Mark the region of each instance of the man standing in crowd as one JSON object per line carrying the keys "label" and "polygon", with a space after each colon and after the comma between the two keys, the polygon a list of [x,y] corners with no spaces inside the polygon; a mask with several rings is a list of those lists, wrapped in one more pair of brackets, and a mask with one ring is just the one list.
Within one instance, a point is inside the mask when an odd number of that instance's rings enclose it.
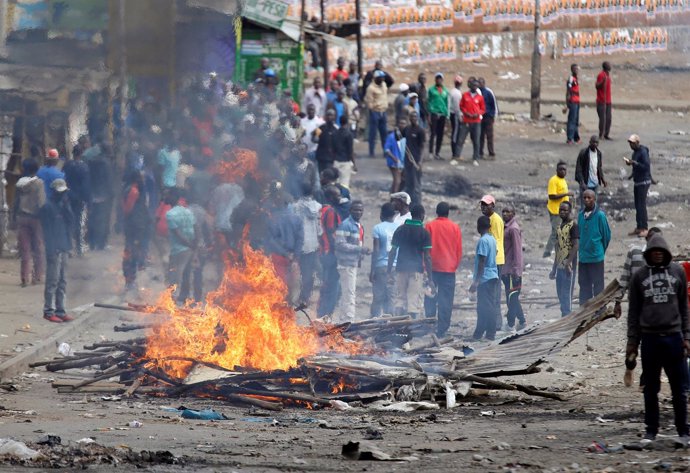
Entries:
{"label": "man standing in crowd", "polygon": [[462,124],[462,115],[460,109],[460,102],[462,98],[462,89],[463,79],[461,75],[456,75],[454,81],[454,87],[449,91],[450,101],[449,110],[450,114],[451,130],[451,159],[456,161],[459,157],[457,151],[457,146],[461,122]]}
{"label": "man standing in crowd", "polygon": [[640,139],[638,135],[634,134],[628,138],[628,143],[633,152],[632,158],[625,158],[625,164],[632,167],[632,173],[631,177],[634,184],[634,201],[636,212],[636,228],[628,235],[642,237],[646,237],[648,224],[647,217],[647,195],[652,182],[651,165],[648,148],[640,143]]}
{"label": "man standing in crowd", "polygon": [[302,110],[308,110],[309,105],[314,105],[316,115],[320,117],[324,116],[326,111],[327,101],[326,93],[322,86],[323,85],[322,80],[318,75],[313,82],[313,86],[305,91],[302,106]]}
{"label": "man standing in crowd", "polygon": [[563,161],[559,161],[556,168],[556,174],[549,179],[547,187],[547,208],[550,219],[551,233],[545,247],[543,254],[543,258],[551,257],[551,253],[556,243],[557,235],[556,237],[557,230],[561,224],[562,220],[560,216],[560,204],[563,202],[568,202],[573,195],[568,189],[568,185],[565,177],[567,173],[567,164]]}
{"label": "man standing in crowd", "polygon": [[602,292],[605,284],[604,277],[604,266],[605,254],[611,238],[610,228],[605,214],[597,205],[595,191],[588,189],[583,192],[584,206],[578,216],[578,225],[580,232],[580,240],[578,258],[579,262],[578,271],[578,281],[580,289],[579,302],[581,306],[590,299]]}
{"label": "man standing in crowd", "polygon": [[336,61],[336,69],[331,72],[329,79],[332,81],[336,80],[342,82],[349,78],[349,73],[345,69],[345,59],[342,57],[338,57]]}
{"label": "man standing in crowd", "polygon": [[90,250],[104,250],[107,245],[110,230],[113,199],[115,194],[112,176],[112,169],[109,152],[113,149],[109,146],[96,146],[88,149],[98,151],[89,160],[84,153],[84,159],[88,166],[91,189],[91,199],[88,211],[87,228],[88,243]]}
{"label": "man standing in crowd", "polygon": [[571,311],[571,307],[574,289],[574,270],[577,266],[577,256],[579,248],[579,229],[577,224],[572,218],[572,204],[568,201],[563,201],[559,207],[559,215],[561,222],[557,229],[557,235],[555,249],[555,256],[553,265],[549,278],[556,281],[556,288],[562,317],[568,315]]}
{"label": "man standing in crowd", "polygon": [[623,299],[628,292],[630,280],[637,270],[644,266],[645,262],[644,257],[644,252],[646,249],[646,245],[654,234],[662,234],[661,228],[653,227],[649,229],[645,239],[645,247],[633,246],[628,252],[623,267],[623,269],[618,279],[619,283],[619,289],[614,307],[614,314],[616,318],[620,317],[622,313],[621,304]]}
{"label": "man standing in crowd", "polygon": [[388,274],[392,276],[394,271],[396,292],[395,307],[395,315],[410,315],[414,318],[421,317],[424,309],[424,298],[425,286],[433,288],[432,275],[432,266],[430,252],[432,245],[430,233],[422,226],[425,215],[424,206],[417,204],[410,207],[411,217],[395,231],[392,241],[392,247],[388,257]]}
{"label": "man standing in crowd", "polygon": [[37,284],[41,282],[43,277],[43,265],[44,251],[43,234],[39,218],[39,212],[46,202],[44,185],[41,179],[36,176],[38,165],[34,159],[27,159],[22,162],[22,177],[17,181],[13,205],[12,218],[17,230],[17,240],[21,263],[20,275],[21,279],[21,287],[26,287],[28,283]]}
{"label": "man standing in crowd", "polygon": [[480,145],[481,125],[482,117],[486,110],[484,100],[481,94],[478,90],[478,85],[476,80],[472,76],[468,81],[470,90],[463,94],[460,104],[460,109],[463,115],[463,121],[460,130],[457,147],[458,156],[461,157],[465,141],[469,133],[473,148],[473,164],[478,167],[478,161],[480,157]]}
{"label": "man standing in crowd", "polygon": [[195,230],[196,221],[193,212],[180,204],[181,195],[177,188],[171,188],[166,195],[166,201],[172,207],[165,215],[168,231],[170,250],[167,282],[168,286],[177,286],[177,299],[179,303],[185,303],[184,296],[181,286],[182,278],[192,260],[193,254],[197,247],[198,239]]}
{"label": "man standing in crowd", "polygon": [[364,229],[360,221],[364,212],[364,207],[362,201],[353,201],[350,210],[350,216],[341,223],[336,232],[335,245],[338,269],[342,292],[338,308],[338,323],[354,322],[356,318],[356,290],[358,269],[361,265],[362,256],[371,252],[363,246],[364,236]]}
{"label": "man standing in crowd", "polygon": [[67,196],[68,188],[63,178],[57,178],[52,181],[51,185],[52,195],[40,209],[39,216],[43,231],[43,239],[45,243],[46,257],[46,268],[43,317],[48,321],[58,323],[70,321],[74,319],[67,314],[65,309],[66,289],[66,280],[65,276],[69,252],[72,250],[71,237],[72,222],[73,218]]}
{"label": "man standing in crowd", "polygon": [[335,123],[336,114],[333,109],[326,110],[325,123],[315,130],[312,138],[317,144],[315,158],[317,162],[319,173],[328,168],[332,168],[337,156],[337,141],[336,136],[338,129]]}
{"label": "man standing in crowd", "polygon": [[[482,214],[490,219],[490,227],[489,232],[495,239],[497,251],[495,262],[497,266],[499,277],[501,273],[502,266],[505,262],[504,241],[504,220],[495,211],[495,198],[491,195],[484,195],[480,201],[480,206]],[[503,323],[502,318],[499,309],[496,324],[496,330],[501,330]],[[500,301],[501,295],[500,282],[496,287],[496,298],[499,302],[499,308],[500,310]]]}
{"label": "man standing in crowd", "polygon": [[335,148],[336,158],[333,166],[338,170],[340,175],[339,182],[344,186],[349,188],[351,179],[353,173],[357,172],[354,150],[354,137],[349,125],[348,116],[344,115],[341,119],[341,126],[337,129],[335,138],[336,144]]}
{"label": "man standing in crowd", "polygon": [[407,144],[406,146],[406,139],[402,133],[406,125],[406,121],[402,120],[396,123],[396,126],[387,136],[384,146],[384,155],[386,159],[386,164],[391,173],[392,180],[391,189],[391,193],[399,193],[402,182],[402,175],[405,165]]}
{"label": "man standing in crowd", "polygon": [[596,93],[596,105],[599,122],[599,138],[610,140],[610,133],[612,114],[611,78],[610,76],[611,66],[608,61],[604,61],[602,65],[602,70],[598,75],[595,83]]}
{"label": "man standing in crowd", "polygon": [[578,182],[580,190],[580,202],[581,206],[584,191],[589,189],[596,193],[600,185],[606,187],[607,184],[603,172],[603,157],[602,152],[598,149],[599,141],[597,135],[592,135],[590,139],[589,146],[581,150],[578,155],[576,164],[575,179]]}
{"label": "man standing in crowd", "polygon": [[501,269],[501,278],[505,287],[506,301],[508,309],[507,318],[507,323],[508,331],[512,331],[515,326],[516,318],[518,322],[517,330],[522,330],[526,324],[525,316],[519,299],[522,287],[523,257],[523,241],[520,227],[515,216],[515,210],[512,205],[508,205],[501,210],[505,225],[504,246],[505,254],[505,263]]}
{"label": "man standing in crowd", "polygon": [[651,237],[644,253],[646,267],[636,272],[630,281],[626,359],[626,368],[630,370],[634,368],[639,347],[641,344],[642,368],[644,376],[645,440],[655,440],[659,427],[659,414],[658,395],[661,386],[660,375],[663,368],[671,388],[676,430],[681,440],[687,446],[689,434],[687,422],[687,399],[686,394],[688,373],[687,354],[690,350],[690,328],[688,320],[688,303],[687,282],[684,270],[677,264],[672,262],[672,255],[664,238],[658,234]]}
{"label": "man standing in crowd", "polygon": [[496,331],[496,321],[501,319],[500,308],[500,288],[499,273],[496,263],[497,248],[495,239],[489,232],[491,225],[490,218],[484,215],[477,220],[477,230],[480,236],[476,246],[473,276],[473,281],[470,287],[470,293],[477,292],[477,318],[476,327],[472,338],[477,341],[484,337],[488,340],[494,340]]}
{"label": "man standing in crowd", "polygon": [[43,181],[45,189],[45,193],[48,200],[52,199],[53,189],[51,186],[52,182],[56,179],[65,179],[64,173],[57,168],[57,166],[59,159],[59,154],[57,149],[50,149],[47,154],[44,165],[40,167],[37,173],[37,177]]}
{"label": "man standing in crowd", "polygon": [[287,288],[287,302],[293,305],[296,301],[299,282],[298,260],[303,249],[304,235],[304,230],[301,219],[288,207],[289,196],[281,190],[276,189],[270,197],[273,206],[269,211],[267,234],[263,244],[265,251],[270,257],[278,277],[283,280]]}
{"label": "man standing in crowd", "polygon": [[580,137],[578,129],[579,125],[580,93],[579,95],[579,81],[578,77],[579,67],[577,64],[571,64],[571,74],[568,79],[566,85],[566,108],[563,112],[567,111],[567,125],[566,129],[567,139],[567,144],[580,143]]}
{"label": "man standing in crowd", "polygon": [[312,187],[309,185],[303,185],[303,195],[294,203],[290,207],[292,211],[302,221],[303,235],[303,242],[298,257],[301,279],[301,288],[296,306],[306,309],[309,305],[314,283],[314,277],[317,266],[317,262],[319,245],[319,240],[323,232],[320,220],[322,205],[314,200],[312,194]]}
{"label": "man standing in crowd", "polygon": [[369,129],[368,137],[369,145],[369,156],[374,157],[375,153],[376,135],[378,131],[380,137],[382,149],[385,143],[387,131],[388,88],[384,81],[385,77],[385,73],[378,69],[374,74],[374,79],[367,89],[365,97],[365,103],[369,111],[369,121],[368,125]]}
{"label": "man standing in crowd", "polygon": [[430,116],[430,125],[429,154],[433,154],[434,159],[441,160],[440,152],[445,130],[445,124],[449,113],[448,106],[449,94],[447,89],[443,84],[444,75],[438,71],[435,76],[435,85],[428,90],[428,109]]}
{"label": "man standing in crowd", "polygon": [[310,159],[315,159],[316,151],[318,143],[312,139],[314,135],[314,131],[325,123],[323,119],[316,115],[316,106],[311,102],[307,107],[306,111],[307,115],[300,120],[300,125],[304,132],[302,140],[307,149],[307,154]]}
{"label": "man standing in crowd", "polygon": [[370,310],[371,317],[379,317],[382,313],[387,314],[393,314],[394,291],[395,285],[388,276],[388,265],[389,255],[391,251],[393,235],[398,227],[394,222],[395,210],[391,203],[386,203],[381,206],[380,218],[381,222],[374,226],[372,234],[373,238],[373,245],[371,265],[371,269],[369,279],[372,284],[373,299]]}
{"label": "man standing in crowd", "polygon": [[69,199],[74,219],[73,235],[75,246],[76,254],[80,256],[83,252],[82,243],[82,229],[85,222],[85,211],[91,203],[91,186],[88,165],[82,161],[81,153],[73,154],[73,159],[64,164],[63,171],[65,175],[65,180],[69,188]]}
{"label": "man standing in crowd", "polygon": [[418,80],[415,86],[415,91],[418,95],[418,102],[420,110],[420,116],[421,126],[426,129],[429,122],[428,96],[428,92],[426,86],[426,80],[427,82],[426,74],[422,72],[418,76]]}
{"label": "man standing in crowd", "polygon": [[485,112],[482,116],[480,139],[480,157],[484,157],[484,145],[486,141],[489,158],[490,157],[495,157],[494,142],[494,127],[495,119],[498,114],[498,110],[497,101],[494,93],[491,88],[486,87],[485,80],[482,76],[478,79],[479,89],[485,102]]}
{"label": "man standing in crowd", "polygon": [[390,195],[390,200],[394,207],[396,214],[394,221],[399,226],[405,223],[405,221],[412,218],[410,211],[411,197],[405,192],[398,192]]}
{"label": "man standing in crowd", "polygon": [[362,92],[362,96],[365,98],[371,84],[374,80],[378,72],[383,73],[383,79],[388,90],[394,85],[394,80],[390,74],[383,70],[383,63],[381,60],[377,60],[374,65],[374,69],[367,72],[363,79]]}
{"label": "man standing in crowd", "polygon": [[404,83],[399,85],[399,92],[395,99],[394,104],[395,117],[396,123],[401,119],[408,120],[408,113],[407,106],[409,102],[409,86]]}
{"label": "man standing in crowd", "polygon": [[421,204],[422,194],[422,186],[421,182],[422,174],[422,166],[425,140],[426,138],[424,129],[419,124],[419,118],[416,112],[409,114],[410,121],[408,126],[404,129],[402,134],[406,141],[406,145],[403,175],[404,173],[405,190],[409,195],[413,204]]}
{"label": "man standing in crowd", "polygon": [[347,87],[344,102],[347,107],[348,113],[348,121],[350,129],[354,139],[357,140],[358,134],[358,125],[360,117],[360,108],[354,92],[355,88],[351,87]]}
{"label": "man standing in crowd", "polygon": [[323,188],[326,204],[322,206],[320,217],[322,232],[320,240],[321,283],[317,313],[318,318],[333,315],[340,293],[340,279],[337,266],[336,249],[336,232],[341,223],[341,219],[335,207],[339,205],[341,194],[337,187],[331,185]]}
{"label": "man standing in crowd", "polygon": [[462,259],[462,234],[459,226],[449,219],[450,205],[442,201],[437,204],[436,210],[437,218],[425,226],[431,237],[431,251],[430,251],[433,282],[436,288],[436,293],[432,296],[426,296],[424,302],[426,317],[438,317],[436,333],[438,337],[444,336],[450,327],[451,321],[456,279],[456,272]]}

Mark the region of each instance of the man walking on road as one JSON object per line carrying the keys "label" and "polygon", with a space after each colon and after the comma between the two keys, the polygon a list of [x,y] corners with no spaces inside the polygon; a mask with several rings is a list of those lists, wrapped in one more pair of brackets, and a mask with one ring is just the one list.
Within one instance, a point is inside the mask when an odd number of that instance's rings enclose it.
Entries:
{"label": "man walking on road", "polygon": [[602,65],[602,71],[598,74],[595,85],[596,91],[596,105],[599,122],[599,138],[610,140],[610,133],[612,114],[611,78],[610,76],[611,66],[608,61],[604,61]]}
{"label": "man walking on road", "polygon": [[625,162],[628,166],[632,166],[632,173],[631,177],[634,184],[634,201],[636,212],[636,228],[628,236],[646,237],[648,224],[647,217],[647,195],[652,182],[651,165],[648,148],[640,144],[640,139],[638,135],[634,134],[628,138],[628,144],[633,151],[632,158],[625,158]]}
{"label": "man walking on road", "polygon": [[335,235],[336,254],[342,292],[337,312],[339,317],[337,322],[341,323],[348,322],[354,322],[356,317],[356,290],[358,269],[361,265],[362,256],[371,252],[363,246],[364,236],[364,229],[360,221],[364,212],[364,207],[362,201],[353,201],[350,210],[350,216],[339,225]]}
{"label": "man walking on road", "polygon": [[605,254],[611,238],[611,233],[606,216],[596,203],[596,195],[592,189],[584,190],[583,196],[584,206],[578,216],[578,225],[580,232],[578,279],[580,289],[579,302],[581,306],[603,291],[605,283],[604,278],[604,266]]}
{"label": "man walking on road", "polygon": [[422,194],[422,186],[421,182],[422,174],[422,166],[426,136],[424,129],[419,124],[419,118],[416,112],[410,114],[410,124],[404,129],[402,134],[406,141],[406,147],[403,172],[405,185],[405,190],[409,195],[413,204],[421,204]]}
{"label": "man walking on road", "polygon": [[568,189],[568,185],[565,177],[567,173],[567,165],[563,160],[557,163],[556,174],[549,179],[547,189],[547,194],[548,198],[547,207],[550,219],[551,233],[545,247],[543,254],[544,259],[550,257],[553,249],[556,243],[556,235],[558,227],[561,225],[560,206],[561,202],[568,202],[573,195]]}
{"label": "man walking on road", "polygon": [[494,123],[498,113],[497,101],[494,93],[491,88],[486,87],[484,78],[480,77],[478,80],[479,89],[484,100],[486,110],[482,117],[480,139],[480,157],[484,157],[484,145],[486,141],[489,157],[495,157],[494,142]]}
{"label": "man walking on road", "polygon": [[415,85],[415,91],[418,95],[418,102],[420,110],[420,118],[421,126],[426,129],[428,125],[429,121],[428,100],[428,91],[426,85],[427,78],[425,73],[420,73],[418,76],[418,81]]}
{"label": "man walking on road", "polygon": [[577,266],[577,256],[579,248],[579,229],[577,223],[571,218],[572,205],[570,201],[560,203],[559,214],[561,222],[557,230],[557,237],[554,263],[549,278],[556,281],[556,288],[562,317],[567,315],[571,312],[571,308],[574,289],[574,270]]}
{"label": "man walking on road", "polygon": [[428,108],[430,116],[429,154],[433,154],[434,159],[440,160],[443,159],[440,155],[445,128],[445,124],[449,113],[448,106],[449,94],[447,89],[443,84],[443,74],[439,72],[435,76],[435,85],[428,90]]}
{"label": "man walking on road", "polygon": [[571,74],[568,79],[566,85],[566,108],[563,112],[567,111],[567,125],[566,129],[567,137],[567,144],[580,143],[580,137],[578,129],[579,125],[580,94],[578,74],[580,68],[577,64],[571,64]]}
{"label": "man walking on road", "polygon": [[73,218],[67,194],[68,188],[64,179],[58,178],[51,183],[52,194],[46,203],[40,208],[39,215],[42,227],[46,253],[46,267],[43,316],[47,321],[58,323],[70,321],[74,319],[66,313],[65,305],[66,295],[66,269],[69,253],[72,248],[71,233]]}
{"label": "man walking on road", "polygon": [[502,214],[505,225],[504,245],[505,253],[505,263],[501,269],[501,279],[505,287],[506,301],[508,309],[507,318],[507,323],[508,331],[512,331],[515,326],[516,318],[518,322],[517,330],[522,330],[526,324],[525,316],[519,299],[522,287],[523,257],[523,243],[521,229],[515,217],[515,209],[511,204],[503,208]]}
{"label": "man walking on road", "polygon": [[387,131],[388,87],[384,81],[385,77],[385,72],[378,70],[373,73],[373,81],[366,90],[365,103],[369,111],[369,120],[368,124],[369,130],[368,134],[369,148],[369,156],[374,157],[377,131],[379,133],[382,149],[385,143]]}
{"label": "man walking on road", "polygon": [[488,340],[494,340],[496,331],[496,320],[501,320],[500,307],[500,288],[499,273],[496,263],[496,241],[489,231],[491,224],[490,219],[484,215],[477,220],[477,230],[480,236],[476,246],[473,279],[470,289],[471,293],[477,292],[477,318],[476,327],[472,337],[475,341],[484,337]]}
{"label": "man walking on road", "polygon": [[658,395],[661,385],[660,378],[662,367],[671,388],[676,430],[683,443],[688,444],[687,405],[686,389],[687,379],[687,354],[690,350],[690,328],[688,318],[688,305],[687,282],[684,270],[677,264],[672,262],[672,255],[666,242],[662,236],[657,234],[650,239],[644,254],[646,265],[634,274],[630,283],[628,321],[628,337],[626,349],[626,368],[632,370],[635,366],[638,349],[641,343],[642,368],[644,375],[644,397],[646,430],[644,440],[655,440],[659,427],[659,414]]}
{"label": "man walking on road", "polygon": [[482,117],[486,110],[484,100],[478,89],[478,84],[475,78],[470,78],[468,82],[470,90],[464,93],[459,106],[463,116],[463,122],[460,129],[460,134],[458,138],[457,148],[458,156],[461,157],[464,144],[469,133],[473,147],[473,163],[476,167],[480,158],[480,145],[481,125]]}
{"label": "man walking on road", "polygon": [[581,150],[578,155],[576,164],[575,179],[578,182],[580,190],[580,203],[581,207],[584,191],[589,189],[596,193],[600,185],[606,187],[607,185],[603,171],[603,157],[602,152],[598,149],[599,141],[597,135],[592,135],[590,139],[589,146]]}
{"label": "man walking on road", "polygon": [[323,172],[325,169],[333,167],[333,164],[337,158],[337,149],[338,143],[337,136],[338,128],[335,123],[336,113],[332,108],[326,111],[326,119],[325,123],[315,130],[312,139],[317,145],[315,156],[317,162],[319,173]]}
{"label": "man walking on road", "polygon": [[433,296],[426,296],[424,302],[426,317],[438,317],[436,333],[438,337],[444,336],[450,326],[455,292],[456,272],[462,259],[462,236],[460,226],[449,219],[450,205],[446,202],[440,202],[436,208],[437,218],[425,226],[431,237],[431,253],[432,278],[437,290]]}

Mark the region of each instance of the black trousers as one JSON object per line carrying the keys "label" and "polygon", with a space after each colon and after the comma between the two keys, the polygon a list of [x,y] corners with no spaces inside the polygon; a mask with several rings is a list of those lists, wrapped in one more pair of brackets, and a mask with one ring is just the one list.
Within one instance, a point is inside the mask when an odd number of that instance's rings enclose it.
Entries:
{"label": "black trousers", "polygon": [[596,106],[599,119],[599,137],[609,137],[611,127],[612,113],[612,104],[597,103]]}
{"label": "black trousers", "polygon": [[505,292],[508,310],[507,317],[507,322],[509,327],[513,327],[517,318],[520,324],[525,324],[525,316],[519,299],[522,287],[522,279],[520,276],[510,275],[505,275],[501,277],[505,288]]}
{"label": "black trousers", "polygon": [[453,303],[455,291],[456,273],[438,272],[432,272],[432,279],[437,289],[435,297],[425,297],[424,301],[425,313],[426,317],[438,317],[437,328],[437,336],[441,337],[447,332],[450,327],[453,307]]}
{"label": "black trousers", "polygon": [[679,436],[688,435],[687,416],[687,400],[685,390],[686,369],[683,340],[681,333],[664,335],[650,334],[643,334],[641,342],[641,358],[644,377],[644,395],[646,432],[657,435],[659,427],[659,415],[658,394],[661,385],[660,380],[662,368],[667,376],[672,393],[672,401],[674,410],[675,424]]}
{"label": "black trousers", "polygon": [[650,184],[640,184],[642,185],[634,184],[634,201],[636,212],[636,229],[648,229],[647,197],[650,186]]}
{"label": "black trousers", "polygon": [[450,113],[451,133],[451,153],[453,158],[460,157],[457,153],[457,147],[459,135],[459,131],[461,123],[460,124],[459,118],[461,118],[454,113]]}
{"label": "black trousers", "polygon": [[[442,145],[445,128],[446,117],[443,115],[435,114],[431,114],[430,127],[429,149],[429,153],[439,154]],[[435,148],[433,147],[435,142]]]}
{"label": "black trousers", "polygon": [[403,173],[405,193],[406,191],[411,199],[411,204],[421,204],[422,194],[422,187],[421,183],[422,171],[418,170],[412,166],[408,166],[406,165]]}
{"label": "black trousers", "polygon": [[579,299],[580,306],[603,291],[605,283],[604,280],[604,261],[600,262],[594,263],[584,263],[580,262],[578,267]]}
{"label": "black trousers", "polygon": [[484,156],[484,145],[486,141],[488,152],[490,156],[495,156],[494,147],[494,117],[484,116],[481,123],[480,142],[480,156]]}

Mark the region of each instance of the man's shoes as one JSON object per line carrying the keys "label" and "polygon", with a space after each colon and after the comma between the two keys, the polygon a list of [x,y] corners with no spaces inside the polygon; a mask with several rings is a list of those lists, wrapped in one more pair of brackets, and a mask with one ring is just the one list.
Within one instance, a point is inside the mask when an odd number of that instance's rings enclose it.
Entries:
{"label": "man's shoes", "polygon": [[613,137],[612,139],[611,137],[607,135],[605,136],[604,137],[605,140],[613,141]]}
{"label": "man's shoes", "polygon": [[479,166],[479,164],[477,160],[473,160],[473,165],[475,166]]}
{"label": "man's shoes", "polygon": [[628,236],[638,236],[641,230],[636,228],[637,229],[635,229],[629,233],[628,232]]}
{"label": "man's shoes", "polygon": [[576,144],[581,144],[581,139],[578,139],[576,140],[575,141]]}
{"label": "man's shoes", "polygon": [[656,440],[656,434],[650,432],[646,432],[643,437],[643,441],[652,441]]}
{"label": "man's shoes", "polygon": [[62,319],[54,314],[44,314],[43,318],[48,321],[55,323],[62,323],[63,321]]}
{"label": "man's shoes", "polygon": [[504,332],[509,333],[513,333],[514,331],[514,327],[509,325],[506,323],[504,323],[501,329]]}
{"label": "man's shoes", "polygon": [[69,322],[74,320],[74,317],[71,316],[67,314],[62,314],[64,315],[56,315],[61,321],[62,322]]}
{"label": "man's shoes", "polygon": [[542,256],[542,258],[549,258],[551,257],[551,253],[550,251],[548,252],[545,251]]}
{"label": "man's shoes", "polygon": [[648,230],[646,229],[642,229],[637,233],[638,237],[642,238],[646,238],[646,237],[648,234]]}
{"label": "man's shoes", "polygon": [[519,331],[524,330],[526,328],[526,324],[525,322],[522,322],[518,323],[516,330]]}
{"label": "man's shoes", "polygon": [[567,145],[571,145],[575,143],[571,140],[567,140],[566,143]]}

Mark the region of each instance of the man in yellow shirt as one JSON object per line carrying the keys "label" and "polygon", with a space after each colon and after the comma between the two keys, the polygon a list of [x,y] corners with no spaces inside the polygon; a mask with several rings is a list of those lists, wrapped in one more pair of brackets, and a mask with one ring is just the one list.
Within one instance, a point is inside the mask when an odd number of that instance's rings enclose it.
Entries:
{"label": "man in yellow shirt", "polygon": [[552,230],[544,250],[543,257],[546,258],[550,257],[555,245],[557,237],[557,231],[561,221],[559,214],[559,210],[561,202],[569,202],[569,197],[573,197],[574,193],[568,190],[568,185],[565,177],[567,173],[567,166],[565,162],[561,161],[557,163],[556,174],[549,179],[547,189],[548,197],[547,208],[549,213],[551,228]]}
{"label": "man in yellow shirt", "polygon": [[[491,195],[484,195],[480,201],[481,212],[490,219],[490,225],[489,233],[495,238],[497,247],[496,264],[500,275],[501,273],[501,267],[505,264],[504,241],[504,222],[501,216],[495,212],[495,198]],[[498,317],[496,321],[497,330],[501,330],[503,323],[500,311],[498,311]],[[501,301],[501,289],[499,283],[497,290],[496,300]]]}

